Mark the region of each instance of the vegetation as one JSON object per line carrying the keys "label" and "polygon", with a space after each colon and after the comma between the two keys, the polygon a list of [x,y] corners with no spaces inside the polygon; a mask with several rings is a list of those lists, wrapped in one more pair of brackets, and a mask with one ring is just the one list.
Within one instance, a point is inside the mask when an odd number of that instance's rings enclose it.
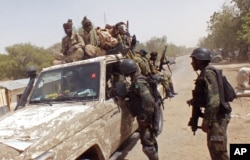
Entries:
{"label": "vegetation", "polygon": [[234,52],[238,49],[240,54],[239,56],[240,60],[247,60],[246,56],[248,49],[248,45],[250,48],[250,0],[231,0],[230,2],[226,1],[222,7],[220,11],[215,12],[210,18],[208,25],[207,32],[208,30],[208,35],[199,40],[199,45],[215,50],[223,49],[227,53]]}
{"label": "vegetation", "polygon": [[42,68],[47,67],[52,65],[53,59],[53,55],[47,50],[43,48],[37,47],[33,45],[29,44],[15,44],[17,45],[10,46],[6,48],[8,55],[0,54],[0,62],[1,60],[0,67],[0,80],[6,80],[15,79],[26,78],[26,70],[28,66],[35,66],[38,71],[39,72]]}

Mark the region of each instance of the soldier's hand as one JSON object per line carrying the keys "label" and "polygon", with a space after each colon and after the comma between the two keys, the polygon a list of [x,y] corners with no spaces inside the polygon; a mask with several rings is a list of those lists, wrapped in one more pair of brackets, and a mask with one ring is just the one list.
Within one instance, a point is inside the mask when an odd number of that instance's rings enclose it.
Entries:
{"label": "soldier's hand", "polygon": [[74,46],[70,47],[70,49],[68,51],[68,53],[70,53],[74,52],[77,48]]}
{"label": "soldier's hand", "polygon": [[189,106],[192,105],[193,99],[189,99],[191,100],[187,100],[186,102]]}

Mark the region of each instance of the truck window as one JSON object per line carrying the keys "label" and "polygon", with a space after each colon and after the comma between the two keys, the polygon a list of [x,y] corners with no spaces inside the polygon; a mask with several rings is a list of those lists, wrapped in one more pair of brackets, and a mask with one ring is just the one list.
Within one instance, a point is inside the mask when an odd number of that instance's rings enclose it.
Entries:
{"label": "truck window", "polygon": [[115,86],[116,82],[120,81],[121,80],[123,76],[120,74],[119,67],[120,62],[113,62],[115,63],[110,63],[106,65],[106,87],[105,91],[106,96],[106,100],[110,98],[114,98],[115,94]]}
{"label": "truck window", "polygon": [[76,100],[99,100],[100,70],[100,65],[99,61],[94,63],[82,64],[80,65],[61,68],[46,72],[42,72],[38,79],[33,91],[31,95],[30,102],[31,102],[52,101]]}

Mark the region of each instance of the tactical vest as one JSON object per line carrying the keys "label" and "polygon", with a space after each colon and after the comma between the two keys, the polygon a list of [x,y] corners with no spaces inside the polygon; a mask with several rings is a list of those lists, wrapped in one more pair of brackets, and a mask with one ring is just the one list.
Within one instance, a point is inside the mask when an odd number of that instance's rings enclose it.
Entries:
{"label": "tactical vest", "polygon": [[195,87],[193,91],[192,90],[193,98],[193,105],[201,107],[204,107],[206,104],[206,97],[205,99],[206,91],[205,86],[206,84],[204,78],[203,80],[201,76],[200,76],[196,79],[195,83]]}
{"label": "tactical vest", "polygon": [[130,106],[130,110],[133,116],[137,116],[142,110],[143,109],[142,106],[142,101],[140,97],[139,98],[138,94],[135,93],[135,87],[134,82],[132,85],[131,83],[129,98]]}

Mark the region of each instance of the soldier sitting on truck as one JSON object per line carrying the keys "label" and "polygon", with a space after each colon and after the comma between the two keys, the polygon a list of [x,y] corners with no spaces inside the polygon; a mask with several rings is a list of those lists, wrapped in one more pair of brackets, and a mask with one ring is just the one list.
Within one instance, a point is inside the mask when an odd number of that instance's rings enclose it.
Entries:
{"label": "soldier sitting on truck", "polygon": [[103,49],[99,47],[100,43],[99,37],[98,37],[96,28],[94,28],[92,22],[85,16],[84,15],[82,22],[82,27],[83,31],[81,35],[86,45],[85,48],[86,55],[87,54],[85,58],[89,57],[93,57],[105,55],[106,53],[107,52]]}
{"label": "soldier sitting on truck", "polygon": [[122,49],[122,53],[124,53],[128,58],[132,58],[133,57],[132,52],[135,47],[136,43],[136,38],[134,34],[131,38],[129,31],[128,33],[128,25],[123,22],[119,22],[113,26],[109,25],[106,25],[105,28],[108,29],[111,36],[117,39],[119,44],[117,47],[117,48]]}
{"label": "soldier sitting on truck", "polygon": [[149,63],[150,65],[151,72],[153,75],[157,75],[161,77],[162,77],[160,81],[166,91],[166,97],[164,98],[172,98],[176,95],[178,94],[174,91],[173,84],[171,77],[171,76],[165,73],[161,72],[158,70],[158,66],[156,66],[155,61],[156,63],[158,53],[156,52],[151,52],[150,55]]}
{"label": "soldier sitting on truck", "polygon": [[81,36],[82,36],[86,45],[85,48],[85,52],[87,53],[89,57],[93,57],[100,56],[107,54],[107,50],[108,51],[116,47],[118,43],[117,39],[111,36],[108,30],[106,29],[101,29],[100,27],[94,28],[92,22],[85,16],[82,21],[82,24],[83,32]]}
{"label": "soldier sitting on truck", "polygon": [[62,38],[62,47],[61,51],[62,53],[54,55],[56,60],[55,62],[54,60],[54,64],[59,64],[71,62],[81,60],[83,59],[84,53],[83,49],[85,46],[83,39],[79,35],[78,33],[74,32],[73,31],[73,24],[71,19],[68,19],[67,23],[64,23],[63,26],[66,36]]}

